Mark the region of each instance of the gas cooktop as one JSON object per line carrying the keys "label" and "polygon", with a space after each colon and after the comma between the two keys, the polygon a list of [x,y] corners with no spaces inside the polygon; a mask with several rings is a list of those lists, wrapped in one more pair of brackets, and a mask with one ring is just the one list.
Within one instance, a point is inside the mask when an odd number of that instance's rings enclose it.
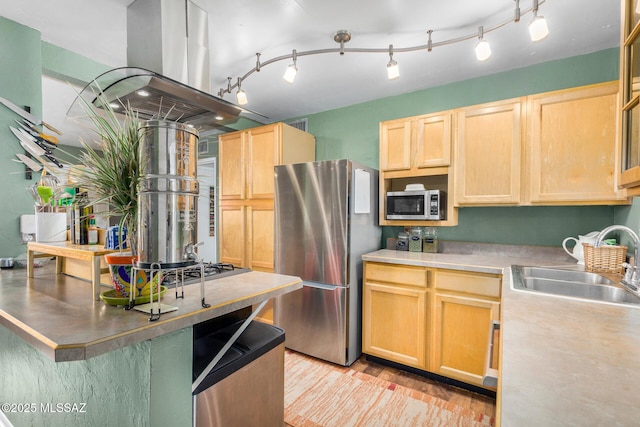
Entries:
{"label": "gas cooktop", "polygon": [[[179,284],[183,278],[185,285],[200,283],[201,279],[201,268],[200,263],[189,267],[169,270],[162,273],[162,280],[161,284],[169,288],[175,288],[177,283]],[[246,268],[239,268],[227,263],[213,263],[209,262],[203,264],[204,277],[206,281],[248,272],[252,270]]]}

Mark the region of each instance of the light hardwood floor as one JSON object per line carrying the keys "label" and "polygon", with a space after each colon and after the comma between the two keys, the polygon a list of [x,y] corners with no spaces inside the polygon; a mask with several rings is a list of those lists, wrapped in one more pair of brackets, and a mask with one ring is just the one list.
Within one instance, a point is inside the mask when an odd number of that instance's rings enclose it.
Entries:
{"label": "light hardwood floor", "polygon": [[[468,390],[435,381],[425,377],[371,361],[366,360],[364,355],[351,365],[351,369],[409,388],[434,396],[438,398],[455,404],[462,407],[482,413],[495,418],[495,398],[472,392]],[[296,427],[289,424],[285,423],[285,427]]]}

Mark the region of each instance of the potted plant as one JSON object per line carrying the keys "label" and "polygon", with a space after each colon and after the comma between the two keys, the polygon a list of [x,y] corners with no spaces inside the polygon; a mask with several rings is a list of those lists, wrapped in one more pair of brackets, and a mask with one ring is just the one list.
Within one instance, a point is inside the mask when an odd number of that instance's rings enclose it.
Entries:
{"label": "potted plant", "polygon": [[127,105],[122,105],[123,113],[119,118],[112,106],[106,101],[103,109],[97,109],[80,97],[97,138],[97,144],[81,141],[84,151],[77,159],[81,165],[73,171],[73,178],[78,186],[89,190],[94,197],[90,204],[106,203],[109,209],[103,213],[109,217],[119,217],[120,242],[123,241],[122,230],[127,229],[127,245],[134,256],[137,252],[138,208],[138,183],[140,176],[139,144],[142,138],[140,124],[136,113]]}
{"label": "potted plant", "polygon": [[[129,287],[133,266],[137,259],[138,203],[138,184],[140,176],[140,157],[139,148],[142,137],[141,126],[137,115],[130,106],[121,104],[122,114],[117,114],[109,102],[102,102],[103,108],[97,108],[81,97],[78,97],[96,135],[96,142],[81,141],[84,152],[76,158],[80,164],[71,175],[77,186],[89,190],[93,197],[90,204],[106,204],[108,209],[104,214],[110,217],[119,217],[119,243],[120,253],[104,256],[110,267],[116,297],[129,297]],[[139,296],[143,288],[146,294],[150,292],[144,272],[139,272],[135,284],[138,291],[134,297]],[[124,242],[132,254],[122,254]],[[127,229],[126,240],[122,231]]]}

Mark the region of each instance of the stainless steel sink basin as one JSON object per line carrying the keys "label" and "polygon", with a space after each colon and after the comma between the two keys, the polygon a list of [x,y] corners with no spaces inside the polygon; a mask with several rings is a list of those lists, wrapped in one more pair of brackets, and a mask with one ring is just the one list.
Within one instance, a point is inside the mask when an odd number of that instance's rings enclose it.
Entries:
{"label": "stainless steel sink basin", "polygon": [[545,279],[557,280],[595,284],[614,284],[614,282],[599,274],[590,272],[558,269],[542,267],[520,267],[523,277],[531,277]]}
{"label": "stainless steel sink basin", "polygon": [[599,274],[588,272],[538,267],[516,266],[512,266],[513,285],[514,289],[599,301],[624,304],[640,304],[640,297],[633,294],[615,282]]}

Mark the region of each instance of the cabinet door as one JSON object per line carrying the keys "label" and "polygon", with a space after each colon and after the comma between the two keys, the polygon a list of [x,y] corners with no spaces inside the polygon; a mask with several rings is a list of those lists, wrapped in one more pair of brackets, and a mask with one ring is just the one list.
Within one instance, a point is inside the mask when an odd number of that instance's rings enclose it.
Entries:
{"label": "cabinet door", "polygon": [[220,228],[218,236],[219,242],[219,246],[220,262],[232,264],[237,267],[246,267],[245,250],[246,233],[245,222],[245,207],[241,205],[220,205]]}
{"label": "cabinet door", "polygon": [[247,198],[252,199],[274,199],[274,167],[279,156],[279,143],[280,137],[277,124],[269,126],[262,126],[248,131],[247,140]]}
{"label": "cabinet door", "polygon": [[416,122],[417,129],[416,146],[416,168],[421,168],[445,166],[449,166],[450,162],[451,148],[451,112],[421,117]]}
{"label": "cabinet door", "polygon": [[414,288],[365,282],[363,289],[363,352],[405,365],[427,370],[426,346],[427,316],[427,290]]}
{"label": "cabinet door", "polygon": [[392,171],[407,170],[411,169],[411,121],[403,119],[380,123],[380,167],[382,171]]}
{"label": "cabinet door", "polygon": [[246,208],[247,222],[247,233],[248,239],[247,244],[249,255],[247,263],[252,270],[270,272],[274,272],[274,207],[272,203],[262,205],[251,205]]}
{"label": "cabinet door", "polygon": [[485,369],[486,359],[490,341],[490,332],[492,321],[499,319],[499,302],[468,296],[454,295],[435,293],[435,312],[433,354],[433,367],[435,372],[441,375],[462,381],[467,383],[481,386]]}
{"label": "cabinet door", "polygon": [[522,132],[522,118],[521,109],[522,99],[514,99],[460,109],[457,116],[455,184],[455,195],[456,205],[480,205],[517,204],[520,200],[521,152]]}
{"label": "cabinet door", "polygon": [[637,0],[623,0],[622,5],[620,78],[620,102],[619,106],[620,114],[621,147],[618,147],[621,157],[619,176],[619,185],[630,189],[630,193],[636,195],[640,194],[640,64],[637,59],[640,52],[640,14],[637,9]]}
{"label": "cabinet door", "polygon": [[618,194],[616,186],[616,156],[618,81],[578,88],[530,96],[528,100],[528,141],[530,173],[527,180],[532,203],[586,202],[590,203],[607,202],[626,199]]}
{"label": "cabinet door", "polygon": [[219,178],[220,200],[237,200],[245,198],[245,150],[243,132],[236,132],[229,134],[219,136]]}

